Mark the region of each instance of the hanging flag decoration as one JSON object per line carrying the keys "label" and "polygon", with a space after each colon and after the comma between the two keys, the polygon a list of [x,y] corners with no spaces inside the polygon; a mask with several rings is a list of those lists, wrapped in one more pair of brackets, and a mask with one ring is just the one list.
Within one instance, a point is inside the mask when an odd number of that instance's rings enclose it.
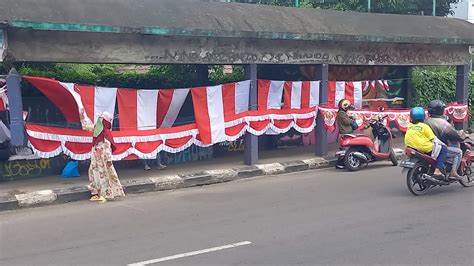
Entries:
{"label": "hanging flag decoration", "polygon": [[[358,109],[354,110],[349,110],[349,116],[355,117],[360,130],[368,120],[376,118],[379,114],[387,115],[387,123],[391,121],[395,122],[400,131],[405,132],[410,122],[410,109],[385,110],[383,113],[377,111],[364,109]],[[469,117],[469,109],[467,104],[448,104],[445,110],[445,115],[449,116],[455,122],[465,122]],[[326,105],[324,106],[319,106],[319,111],[325,123],[324,125],[326,129],[331,131],[336,129],[336,120],[335,120],[338,110],[337,108]]]}
{"label": "hanging flag decoration", "polygon": [[[69,83],[65,83],[50,79],[31,77],[23,78],[44,93],[61,111],[68,122],[81,122],[83,126],[95,120],[99,114],[105,111],[114,114],[117,101],[120,130],[111,132],[118,148],[113,153],[113,160],[136,159],[153,159],[160,150],[172,153],[183,151],[192,145],[207,146],[226,141],[234,141],[247,132],[258,136],[271,133],[276,134],[284,133],[292,129],[302,133],[309,133],[314,129],[317,112],[323,117],[325,129],[335,130],[337,109],[333,105],[342,98],[351,98],[359,107],[365,87],[378,82],[330,82],[329,97],[332,103],[326,106],[318,106],[320,85],[320,81],[280,81],[258,80],[258,105],[255,111],[249,104],[250,80],[214,86],[182,89],[143,90],[86,86]],[[76,160],[85,160],[90,158],[92,139],[91,131],[35,125],[27,123],[26,127],[30,146],[40,158],[50,158],[63,153]],[[173,126],[190,91],[194,108],[195,122],[187,125]],[[409,110],[387,110],[383,113],[388,115],[387,122],[393,122],[404,132],[409,122]],[[449,104],[445,112],[457,122],[466,122],[470,114],[467,104]],[[355,118],[361,129],[367,120],[377,117],[380,113],[364,109],[357,109],[350,112]]]}

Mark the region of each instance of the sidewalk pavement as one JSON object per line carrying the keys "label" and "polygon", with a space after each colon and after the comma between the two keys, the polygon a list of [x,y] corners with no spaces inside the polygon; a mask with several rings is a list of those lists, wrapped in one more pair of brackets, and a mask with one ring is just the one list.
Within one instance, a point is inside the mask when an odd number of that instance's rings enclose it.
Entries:
{"label": "sidewalk pavement", "polygon": [[[338,147],[336,143],[329,145],[329,156],[325,158],[314,156],[315,146],[283,147],[276,150],[259,152],[259,164],[254,166],[247,166],[243,164],[243,152],[238,152],[218,158],[214,158],[208,161],[199,161],[186,164],[169,166],[165,169],[146,171],[140,168],[118,170],[119,177],[125,190],[126,194],[168,190],[227,182],[238,179],[258,176],[278,174],[331,167],[335,164],[334,154]],[[11,210],[21,208],[63,203],[87,199],[91,196],[87,188],[88,180],[87,173],[82,173],[80,178],[66,179],[59,176],[53,176],[24,180],[12,181],[0,184],[0,211]],[[394,139],[395,147],[401,148],[403,144],[403,138]]]}

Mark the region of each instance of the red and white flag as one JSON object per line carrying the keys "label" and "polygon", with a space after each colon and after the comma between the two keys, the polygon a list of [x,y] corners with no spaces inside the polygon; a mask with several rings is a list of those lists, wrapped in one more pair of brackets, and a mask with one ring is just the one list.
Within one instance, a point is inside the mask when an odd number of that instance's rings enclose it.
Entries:
{"label": "red and white flag", "polygon": [[120,130],[140,130],[155,129],[157,121],[158,94],[159,90],[142,90],[122,89],[118,89],[118,105],[120,126]]}
{"label": "red and white flag", "polygon": [[337,107],[339,102],[344,99],[350,100],[353,105],[357,108],[362,108],[362,103],[363,97],[362,95],[363,85],[361,81],[352,82],[338,81],[328,81],[328,102],[329,106]]}
{"label": "red and white flag", "polygon": [[118,105],[121,130],[147,130],[166,127],[171,127],[174,123],[180,111],[189,92],[189,89],[150,90],[140,90],[118,89]]}
{"label": "red and white flag", "polygon": [[250,81],[244,81],[242,82],[234,83],[208,87],[199,87],[191,89],[195,115],[196,125],[199,131],[200,141],[205,145],[213,144],[227,140],[225,121],[227,116],[229,120],[237,114],[244,112],[249,108],[248,99],[250,88]]}
{"label": "red and white flag", "polygon": [[241,81],[243,82],[231,83],[222,85],[223,97],[224,117],[226,121],[231,120],[236,115],[240,114],[249,110],[249,101],[250,85],[250,81]]}
{"label": "red and white flag", "polygon": [[42,92],[51,102],[57,106],[64,116],[67,122],[80,122],[84,127],[86,123],[87,124],[92,123],[91,121],[82,121],[81,116],[84,112],[84,108],[80,94],[76,90],[74,84],[70,83],[64,83],[51,79],[35,77],[24,76],[23,79],[27,81]]}
{"label": "red and white flag", "polygon": [[117,93],[117,88],[96,87],[92,86],[86,86],[69,83],[61,83],[61,85],[67,88],[71,91],[73,87],[77,94],[76,98],[78,95],[87,117],[95,123],[100,114],[107,112],[114,116],[115,112],[116,99]]}
{"label": "red and white flag", "polygon": [[319,103],[319,95],[320,81],[286,81],[284,87],[284,109],[303,109],[317,106]]}
{"label": "red and white flag", "polygon": [[177,118],[182,107],[189,93],[190,89],[164,89],[159,91],[158,104],[157,118],[157,122],[156,126],[159,128],[165,128],[172,127]]}
{"label": "red and white flag", "polygon": [[283,92],[285,81],[278,81],[262,80],[258,80],[258,110],[281,109],[282,103]]}

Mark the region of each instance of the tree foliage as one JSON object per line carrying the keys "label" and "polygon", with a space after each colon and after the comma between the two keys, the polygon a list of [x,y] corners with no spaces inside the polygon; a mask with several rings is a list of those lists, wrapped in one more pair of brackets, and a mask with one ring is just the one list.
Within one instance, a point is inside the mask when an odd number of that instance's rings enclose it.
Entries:
{"label": "tree foliage", "polygon": [[[124,65],[104,64],[67,64],[59,63],[57,64],[25,64],[17,67],[20,74],[24,76],[36,76],[56,79],[61,81],[82,84],[110,87],[118,87],[148,89],[165,88],[178,88],[205,85],[198,80],[197,71],[197,67],[193,65],[156,65],[150,66],[148,71],[139,71],[138,68],[129,67],[124,70]],[[209,76],[210,84],[218,84],[242,80],[244,79],[244,75],[243,68],[239,66],[234,66],[234,70],[232,74],[224,74],[222,66],[212,66]]]}
{"label": "tree foliage", "polygon": [[[447,103],[454,102],[455,98],[456,84],[456,71],[452,68],[421,68],[414,68],[412,83],[413,87],[414,99],[415,104],[422,106],[426,106],[431,100],[438,99]],[[469,102],[471,118],[471,124],[473,119],[474,109],[474,71],[470,71],[469,98]]]}
{"label": "tree foliage", "polygon": [[[371,12],[377,13],[400,14],[414,14],[418,15],[423,14],[428,15],[432,15],[432,0],[371,0],[372,3],[371,8]],[[308,7],[351,11],[368,12],[368,0],[299,0],[301,7]],[[453,13],[452,4],[458,3],[460,0],[436,0],[436,16],[445,16]],[[295,0],[234,0],[233,2],[262,4],[295,7]]]}

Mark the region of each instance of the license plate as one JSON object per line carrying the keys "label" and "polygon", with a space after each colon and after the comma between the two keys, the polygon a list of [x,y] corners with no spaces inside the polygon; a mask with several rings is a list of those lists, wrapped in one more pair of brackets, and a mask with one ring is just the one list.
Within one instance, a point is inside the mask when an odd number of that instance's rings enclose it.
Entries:
{"label": "license plate", "polygon": [[344,151],[337,151],[335,155],[337,156],[335,157],[341,157],[345,156],[346,151],[342,150]]}
{"label": "license plate", "polygon": [[404,160],[406,161],[402,161],[399,165],[401,166],[399,167],[409,168],[413,168],[415,166],[415,162],[413,162],[409,160]]}

